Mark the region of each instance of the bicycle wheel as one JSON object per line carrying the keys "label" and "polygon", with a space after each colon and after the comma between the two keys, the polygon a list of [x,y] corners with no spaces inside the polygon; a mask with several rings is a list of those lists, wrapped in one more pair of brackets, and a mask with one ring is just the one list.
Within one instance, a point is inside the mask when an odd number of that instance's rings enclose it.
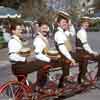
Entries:
{"label": "bicycle wheel", "polygon": [[28,97],[29,99],[29,95],[30,91],[29,93],[29,88],[20,82],[16,81],[11,81],[7,83],[0,87],[0,96],[1,100],[29,100]]}

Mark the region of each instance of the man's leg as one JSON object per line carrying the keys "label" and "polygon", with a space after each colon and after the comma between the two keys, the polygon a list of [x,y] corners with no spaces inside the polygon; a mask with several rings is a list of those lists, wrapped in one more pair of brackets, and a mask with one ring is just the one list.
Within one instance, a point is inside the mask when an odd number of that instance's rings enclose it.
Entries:
{"label": "man's leg", "polygon": [[40,88],[44,87],[47,81],[47,76],[49,68],[50,65],[48,63],[40,61],[38,61],[38,66],[40,66],[39,70],[38,68],[37,77],[37,83],[36,81],[37,86],[41,87]]}
{"label": "man's leg", "polygon": [[86,78],[85,76],[87,71],[87,66],[88,62],[84,60],[85,61],[80,61],[79,64],[79,70],[78,83],[82,83],[82,78],[85,82]]}
{"label": "man's leg", "polygon": [[58,87],[60,88],[63,87],[63,82],[64,84],[65,79],[67,79],[67,77],[69,74],[69,64],[65,63],[65,60],[64,60],[61,62],[62,64],[61,68],[62,66],[62,71],[63,73],[60,79]]}
{"label": "man's leg", "polygon": [[40,69],[37,74],[37,82],[36,82],[38,86],[42,88],[43,87],[44,87],[47,81],[47,76],[48,72],[46,72],[42,69]]}
{"label": "man's leg", "polygon": [[41,89],[44,85],[45,87],[45,85],[47,81],[47,77],[49,66],[50,66],[49,63],[38,60],[34,60],[36,61],[33,61],[26,63],[24,67],[26,67],[24,69],[27,73],[31,73],[32,72],[37,71],[37,78],[36,85],[40,87]]}
{"label": "man's leg", "polygon": [[27,74],[29,74],[24,71],[24,67],[26,67],[24,63],[18,63],[16,64],[12,64],[12,71],[13,73],[16,77],[19,82],[22,82],[26,84]]}

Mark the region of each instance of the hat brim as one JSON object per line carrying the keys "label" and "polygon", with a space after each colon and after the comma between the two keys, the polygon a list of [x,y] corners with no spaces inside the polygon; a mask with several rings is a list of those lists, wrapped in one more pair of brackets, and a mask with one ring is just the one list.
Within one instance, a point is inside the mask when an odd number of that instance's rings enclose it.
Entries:
{"label": "hat brim", "polygon": [[70,15],[66,12],[62,11],[58,11],[58,15],[67,16],[65,17],[70,17]]}
{"label": "hat brim", "polygon": [[89,17],[84,17],[80,18],[80,23],[86,22],[91,23],[92,23],[91,18]]}
{"label": "hat brim", "polygon": [[62,11],[58,11],[56,15],[57,16],[61,16],[65,18],[69,18],[71,16],[66,12]]}

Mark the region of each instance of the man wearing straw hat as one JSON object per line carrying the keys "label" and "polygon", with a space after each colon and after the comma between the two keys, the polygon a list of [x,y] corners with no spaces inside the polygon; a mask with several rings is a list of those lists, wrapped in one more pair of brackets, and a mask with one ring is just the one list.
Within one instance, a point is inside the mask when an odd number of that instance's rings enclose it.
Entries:
{"label": "man wearing straw hat", "polygon": [[79,65],[80,69],[79,68],[80,71],[78,79],[78,82],[81,83],[82,83],[83,80],[84,84],[86,81],[86,84],[88,80],[87,79],[85,76],[86,72],[87,72],[87,68],[88,60],[89,58],[89,60],[98,61],[98,66],[99,70],[97,76],[98,77],[99,76],[100,78],[100,58],[99,54],[95,51],[92,50],[88,42],[87,37],[87,28],[88,30],[90,23],[91,25],[91,19],[89,17],[85,16],[81,18],[80,21],[80,29],[77,33],[76,40],[76,49],[77,47],[76,51],[78,56],[79,56],[80,60],[80,67]]}
{"label": "man wearing straw hat", "polygon": [[[56,19],[57,29],[56,28],[57,32],[56,30],[54,38],[56,46],[56,47],[59,52],[62,56],[62,60],[63,59],[66,66],[63,66],[63,74],[60,81],[59,87],[62,87],[63,85],[63,83],[65,79],[69,74],[69,64],[65,62],[68,61],[70,62],[70,65],[76,65],[76,63],[75,59],[74,59],[72,54],[69,52],[72,52],[72,45],[70,41],[69,36],[71,33],[69,30],[69,14],[65,12],[61,11],[59,11]],[[74,30],[72,34],[75,34],[75,30]]]}

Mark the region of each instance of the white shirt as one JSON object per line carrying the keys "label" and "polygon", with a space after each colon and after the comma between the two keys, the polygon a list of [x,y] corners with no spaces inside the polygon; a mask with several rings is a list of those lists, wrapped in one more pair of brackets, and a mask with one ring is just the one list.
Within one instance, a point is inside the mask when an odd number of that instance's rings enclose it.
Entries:
{"label": "white shirt", "polygon": [[87,33],[85,29],[83,28],[82,28],[78,31],[77,36],[77,38],[82,42],[83,46],[83,47],[86,51],[90,53],[94,53],[94,51],[93,51],[88,43],[87,38]]}
{"label": "white shirt", "polygon": [[9,40],[8,45],[9,52],[10,56],[9,54],[9,59],[12,61],[20,61],[25,62],[25,60],[26,58],[19,55],[18,52],[20,52],[20,50],[21,50],[23,46],[21,40],[19,39],[20,38],[15,35],[13,35],[13,38]]}
{"label": "white shirt", "polygon": [[[34,48],[35,46],[35,52],[36,54],[35,55],[36,59],[47,62],[50,62],[50,59],[47,55],[43,54],[44,47],[45,48],[47,48],[46,43],[42,40],[40,36],[39,35],[34,39],[33,44]],[[45,37],[44,36],[44,38],[45,38]]]}
{"label": "white shirt", "polygon": [[65,46],[64,43],[66,42],[67,38],[67,37],[64,31],[59,27],[58,26],[58,30],[55,34],[54,39],[55,41],[58,45],[58,47],[60,51],[67,59],[72,60],[72,58],[69,52]]}

